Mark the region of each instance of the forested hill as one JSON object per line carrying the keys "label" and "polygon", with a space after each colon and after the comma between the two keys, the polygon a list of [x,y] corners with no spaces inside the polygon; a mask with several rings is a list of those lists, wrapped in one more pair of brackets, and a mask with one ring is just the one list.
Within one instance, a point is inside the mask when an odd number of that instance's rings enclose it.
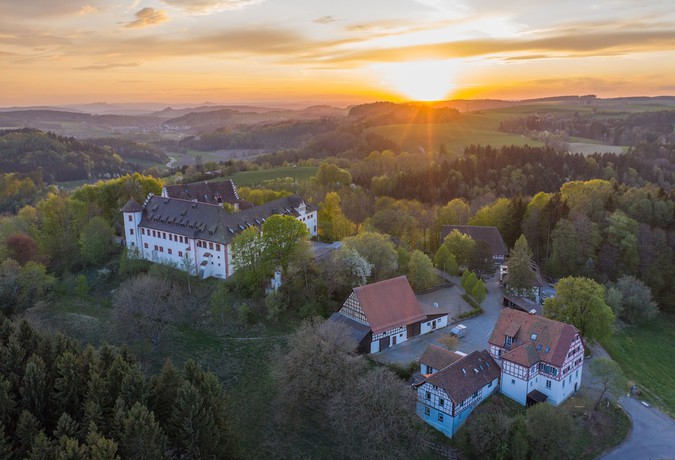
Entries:
{"label": "forested hill", "polygon": [[446,123],[458,119],[459,113],[455,108],[443,107],[435,108],[426,104],[398,104],[390,102],[376,102],[374,103],[364,104],[355,106],[350,109],[349,114],[349,118],[358,118],[366,124],[370,126],[406,123]]}
{"label": "forested hill", "polygon": [[33,129],[0,131],[0,170],[4,172],[31,173],[41,170],[43,181],[48,182],[78,180],[94,178],[103,178],[126,172],[127,170],[121,157],[113,152],[111,148],[101,147],[69,137],[64,137]]}

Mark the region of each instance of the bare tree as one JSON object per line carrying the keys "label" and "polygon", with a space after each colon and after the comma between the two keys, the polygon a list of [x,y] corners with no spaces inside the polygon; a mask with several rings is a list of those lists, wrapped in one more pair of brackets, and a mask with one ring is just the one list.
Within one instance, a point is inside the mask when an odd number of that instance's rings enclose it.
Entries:
{"label": "bare tree", "polygon": [[180,291],[177,286],[167,280],[157,278],[144,274],[130,279],[121,284],[115,293],[113,301],[115,308],[114,313],[119,325],[127,331],[135,333],[149,339],[154,346],[159,345],[165,327],[176,317],[180,303]]}

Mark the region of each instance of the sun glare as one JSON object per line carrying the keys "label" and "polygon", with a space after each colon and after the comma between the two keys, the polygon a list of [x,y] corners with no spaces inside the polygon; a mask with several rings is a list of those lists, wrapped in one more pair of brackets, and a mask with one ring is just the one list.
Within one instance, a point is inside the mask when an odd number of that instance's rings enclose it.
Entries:
{"label": "sun glare", "polygon": [[456,61],[444,60],[442,61],[418,61],[395,63],[382,65],[380,69],[383,73],[384,84],[412,100],[421,101],[434,101],[446,99],[455,88],[453,81],[457,70]]}

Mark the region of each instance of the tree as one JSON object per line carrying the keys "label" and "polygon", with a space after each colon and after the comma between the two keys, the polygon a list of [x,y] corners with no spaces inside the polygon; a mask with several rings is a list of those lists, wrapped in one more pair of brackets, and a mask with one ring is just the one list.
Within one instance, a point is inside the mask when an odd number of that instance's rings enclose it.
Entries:
{"label": "tree", "polygon": [[352,176],[347,170],[343,169],[332,163],[322,163],[317,171],[316,178],[317,182],[323,185],[332,186],[349,185],[352,181]]}
{"label": "tree", "polygon": [[114,246],[114,233],[112,228],[104,218],[97,216],[90,220],[81,230],[79,241],[81,257],[86,264],[93,266],[101,265],[107,258]]}
{"label": "tree", "polygon": [[434,262],[436,267],[451,275],[457,275],[458,271],[458,266],[456,258],[450,251],[446,245],[441,245],[436,254],[434,258]]}
{"label": "tree", "polygon": [[340,206],[340,196],[335,192],[329,192],[322,203],[320,203],[318,212],[319,234],[323,240],[334,241],[338,241],[353,234],[356,230],[356,226],[345,216]]}
{"label": "tree", "polygon": [[599,385],[602,390],[594,407],[594,410],[597,410],[602,399],[608,390],[614,391],[618,394],[624,390],[626,386],[626,380],[620,367],[616,362],[608,358],[594,358],[590,363],[589,370],[593,378],[593,381]]}
{"label": "tree", "polygon": [[15,233],[7,237],[5,243],[8,253],[8,257],[18,262],[22,265],[32,260],[36,257],[38,248],[35,239],[24,233]]}
{"label": "tree", "polygon": [[236,268],[235,276],[250,293],[255,293],[272,271],[267,266],[264,254],[265,248],[264,243],[259,231],[256,227],[251,226],[240,233],[233,239],[232,246],[232,258],[233,264]]}
{"label": "tree", "polygon": [[467,422],[466,425],[469,441],[477,458],[507,458],[509,447],[509,430],[511,423],[510,418],[500,411],[491,411],[474,414]]}
{"label": "tree", "polygon": [[451,351],[455,351],[457,348],[459,343],[459,339],[457,336],[450,334],[445,334],[437,340],[440,344],[446,348]]}
{"label": "tree", "polygon": [[331,424],[341,441],[337,445],[340,458],[354,459],[369,458],[410,458],[418,454],[421,446],[421,438],[416,426],[417,421],[414,413],[415,395],[404,382],[399,379],[391,370],[381,367],[369,371],[347,386],[341,388],[337,394],[331,398],[328,407]]}
{"label": "tree", "polygon": [[474,287],[477,283],[478,282],[478,278],[476,277],[475,273],[471,272],[467,272],[469,273],[467,276],[466,280],[463,280],[462,286],[467,294],[471,295],[472,291]]}
{"label": "tree", "polygon": [[31,306],[36,301],[45,299],[48,294],[56,282],[56,278],[46,273],[46,268],[42,265],[36,262],[27,262],[21,269],[18,275],[17,281],[19,289],[18,296],[19,303],[26,307]]}
{"label": "tree", "polygon": [[525,296],[533,287],[535,280],[535,275],[531,265],[531,252],[527,241],[524,235],[521,235],[516,242],[514,248],[512,248],[507,264],[508,268],[508,277],[506,282],[508,289],[520,296]]}
{"label": "tree", "polygon": [[372,281],[379,281],[388,279],[395,275],[398,268],[397,253],[393,243],[390,240],[388,236],[379,233],[371,232],[364,232],[352,237],[346,238],[343,242],[344,246],[354,249],[372,265]]}
{"label": "tree", "polygon": [[350,338],[345,326],[333,325],[329,328],[322,326],[323,322],[317,319],[304,321],[289,338],[287,351],[272,360],[275,364],[273,371],[276,392],[275,403],[280,409],[279,414],[285,422],[298,416],[298,411],[307,408],[320,411],[329,398],[346,387],[352,388],[351,384],[365,368],[363,357],[350,354],[358,345]]}
{"label": "tree", "polygon": [[469,260],[471,254],[476,244],[475,240],[469,236],[460,232],[455,228],[451,233],[446,236],[443,243],[456,258],[458,264],[466,266]]}
{"label": "tree", "polygon": [[362,286],[366,284],[368,279],[371,275],[373,266],[363,257],[356,250],[346,246],[344,246],[332,253],[331,258],[331,262],[334,266],[334,271],[333,276],[336,276],[339,283],[350,288],[357,286]]}
{"label": "tree", "polygon": [[632,274],[636,272],[638,266],[639,260],[637,237],[638,229],[638,222],[628,216],[623,212],[617,209],[608,219],[608,226],[606,230],[607,243],[616,249],[620,257],[621,267],[618,267],[621,273]]}
{"label": "tree", "polygon": [[419,250],[415,250],[411,254],[407,269],[407,276],[411,285],[414,290],[424,290],[434,285],[437,281],[437,276],[434,270],[432,262],[426,254]]}
{"label": "tree", "polygon": [[295,218],[291,216],[284,216],[276,214],[267,218],[262,227],[262,236],[264,247],[264,256],[269,262],[269,266],[273,269],[280,267],[285,270],[289,264],[292,254],[296,251],[296,247],[301,244],[305,244],[309,235],[309,231],[306,225]]}
{"label": "tree", "polygon": [[651,290],[641,280],[629,275],[624,275],[615,283],[610,286],[620,294],[620,316],[629,323],[640,323],[653,320],[658,313],[658,307],[652,299]]}
{"label": "tree", "polygon": [[567,276],[575,274],[579,271],[578,257],[579,251],[577,247],[578,240],[574,226],[568,219],[561,219],[554,228],[552,235],[552,251],[550,260],[547,266],[549,272],[557,276]]}
{"label": "tree", "polygon": [[143,405],[137,402],[133,406],[127,413],[122,422],[120,429],[120,452],[124,458],[133,459],[160,459],[164,458],[164,451],[166,443],[166,438],[162,429],[152,413]]}
{"label": "tree", "polygon": [[186,272],[187,276],[187,284],[188,292],[190,295],[192,294],[191,289],[191,276],[196,275],[196,266],[194,260],[191,256],[190,251],[186,251],[181,259],[181,268]]}
{"label": "tree", "polygon": [[177,315],[180,303],[180,291],[175,285],[166,280],[155,278],[150,275],[144,274],[130,279],[122,283],[113,296],[114,314],[119,324],[126,330],[130,330],[150,340],[154,347],[159,345],[164,329]]}
{"label": "tree", "polygon": [[473,287],[471,291],[471,295],[478,304],[482,304],[486,297],[487,293],[486,287],[484,283],[481,279],[478,279]]}
{"label": "tree", "polygon": [[480,277],[494,275],[495,268],[491,249],[489,245],[486,241],[478,241],[471,252],[466,266]]}
{"label": "tree", "polygon": [[603,286],[588,278],[582,278],[567,277],[560,280],[555,286],[556,297],[545,299],[543,310],[546,317],[571,324],[578,328],[584,339],[591,343],[609,336],[613,329],[614,315],[611,309],[605,302],[605,294]]}
{"label": "tree", "polygon": [[562,407],[555,407],[549,404],[537,404],[527,409],[525,419],[531,446],[537,446],[532,451],[532,459],[573,458],[575,444],[573,441],[576,437],[576,425],[568,411]]}

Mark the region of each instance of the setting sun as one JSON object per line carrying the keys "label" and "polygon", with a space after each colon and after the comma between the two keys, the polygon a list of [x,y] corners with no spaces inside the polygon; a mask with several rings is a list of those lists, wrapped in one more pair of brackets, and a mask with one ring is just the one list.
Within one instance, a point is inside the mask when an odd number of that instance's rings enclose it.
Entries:
{"label": "setting sun", "polygon": [[457,69],[457,62],[450,60],[440,61],[415,61],[380,65],[378,70],[382,72],[384,85],[388,86],[412,100],[421,101],[434,101],[446,99],[455,88],[454,79]]}

